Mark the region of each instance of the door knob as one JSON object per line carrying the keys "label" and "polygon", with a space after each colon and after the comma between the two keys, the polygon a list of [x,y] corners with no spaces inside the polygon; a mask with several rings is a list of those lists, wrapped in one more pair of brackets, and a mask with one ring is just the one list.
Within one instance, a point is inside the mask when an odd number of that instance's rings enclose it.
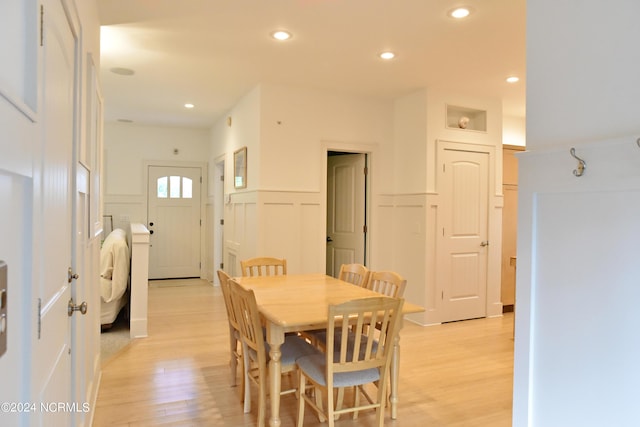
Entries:
{"label": "door knob", "polygon": [[79,278],[79,276],[76,272],[75,274],[70,266],[68,269],[68,283],[71,283],[73,279],[74,280]]}
{"label": "door knob", "polygon": [[80,311],[81,314],[84,315],[87,313],[87,303],[83,302],[79,305],[75,305],[73,298],[72,297],[69,301],[68,306],[68,317],[72,316],[75,311]]}
{"label": "door knob", "polygon": [[489,245],[489,241],[482,241],[480,245],[484,247]]}
{"label": "door knob", "polygon": [[332,238],[329,236],[328,235],[326,239],[327,243],[329,243],[333,242]]}
{"label": "door knob", "polygon": [[149,230],[150,235],[151,234],[154,234],[154,230]]}

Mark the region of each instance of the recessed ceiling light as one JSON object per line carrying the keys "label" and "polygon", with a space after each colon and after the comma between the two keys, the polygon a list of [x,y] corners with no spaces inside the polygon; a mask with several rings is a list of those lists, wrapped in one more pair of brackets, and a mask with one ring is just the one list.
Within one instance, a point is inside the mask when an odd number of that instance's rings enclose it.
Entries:
{"label": "recessed ceiling light", "polygon": [[191,103],[187,103],[183,105],[185,106],[184,107],[188,109],[191,109],[195,107],[195,105]]}
{"label": "recessed ceiling light", "polygon": [[449,16],[450,16],[456,19],[460,19],[465,18],[469,16],[471,12],[469,8],[463,7],[459,7],[449,12]]}
{"label": "recessed ceiling light", "polygon": [[126,76],[130,76],[135,74],[135,71],[131,69],[127,68],[117,67],[115,67],[110,69],[111,72],[115,74]]}
{"label": "recessed ceiling light", "polygon": [[506,78],[506,82],[511,83],[515,83],[519,81],[519,77],[515,76],[511,76]]}
{"label": "recessed ceiling light", "polygon": [[395,54],[393,52],[387,51],[385,52],[380,53],[379,57],[386,60],[390,60],[394,58],[395,56]]}
{"label": "recessed ceiling light", "polygon": [[281,30],[279,30],[274,32],[270,35],[274,38],[278,40],[283,41],[290,39],[292,37],[291,33]]}

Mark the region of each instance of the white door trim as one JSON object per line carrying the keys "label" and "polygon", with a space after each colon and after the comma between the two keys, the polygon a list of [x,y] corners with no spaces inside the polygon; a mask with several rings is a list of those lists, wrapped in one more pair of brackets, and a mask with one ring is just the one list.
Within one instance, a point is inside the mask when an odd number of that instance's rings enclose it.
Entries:
{"label": "white door trim", "polygon": [[[371,260],[371,245],[373,228],[372,225],[372,194],[375,194],[372,175],[376,169],[379,149],[379,144],[375,143],[358,143],[338,141],[321,141],[321,175],[320,179],[321,185],[321,214],[323,230],[326,229],[327,219],[327,159],[329,151],[334,151],[347,152],[357,154],[367,154],[368,175],[366,176],[365,211],[366,223],[369,227],[365,237],[366,257],[366,264],[369,264]],[[326,242],[321,242],[322,248],[322,252],[326,261]]]}

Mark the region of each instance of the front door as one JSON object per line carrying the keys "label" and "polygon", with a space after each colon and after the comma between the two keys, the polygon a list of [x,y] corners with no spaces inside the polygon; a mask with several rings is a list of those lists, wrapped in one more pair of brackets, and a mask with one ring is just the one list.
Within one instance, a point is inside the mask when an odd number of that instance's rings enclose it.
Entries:
{"label": "front door", "polygon": [[25,357],[32,357],[32,399],[39,406],[34,411],[31,425],[48,426],[69,426],[74,424],[73,410],[67,409],[59,410],[58,402],[72,402],[73,396],[71,344],[71,318],[67,313],[73,279],[69,273],[72,262],[72,184],[74,179],[72,163],[74,138],[74,119],[76,71],[75,63],[77,41],[61,0],[43,1],[42,75],[41,142],[34,164],[34,244],[35,260],[43,260],[34,266],[34,298],[37,302],[37,317],[34,321],[34,335],[31,354]]}
{"label": "front door", "polygon": [[150,232],[149,273],[149,279],[200,277],[201,225],[201,169],[197,167],[148,166],[148,221],[147,225]]}
{"label": "front door", "polygon": [[341,264],[358,263],[365,264],[366,230],[365,188],[366,178],[366,154],[336,154],[332,156],[331,152],[328,157],[327,176],[327,233],[326,274],[336,277],[339,273]]}
{"label": "front door", "polygon": [[438,262],[440,295],[442,299],[442,321],[451,321],[482,317],[486,316],[488,244],[489,153],[445,148],[439,152],[442,158],[438,174],[438,186],[442,199],[441,214],[438,215],[440,249]]}

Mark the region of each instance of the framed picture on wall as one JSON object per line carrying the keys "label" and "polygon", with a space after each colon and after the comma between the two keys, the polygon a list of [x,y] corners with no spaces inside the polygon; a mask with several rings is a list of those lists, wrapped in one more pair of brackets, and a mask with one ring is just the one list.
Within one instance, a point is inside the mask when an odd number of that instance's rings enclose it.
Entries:
{"label": "framed picture on wall", "polygon": [[236,189],[241,188],[246,188],[247,162],[247,149],[248,148],[244,147],[239,149],[234,152],[234,186]]}

